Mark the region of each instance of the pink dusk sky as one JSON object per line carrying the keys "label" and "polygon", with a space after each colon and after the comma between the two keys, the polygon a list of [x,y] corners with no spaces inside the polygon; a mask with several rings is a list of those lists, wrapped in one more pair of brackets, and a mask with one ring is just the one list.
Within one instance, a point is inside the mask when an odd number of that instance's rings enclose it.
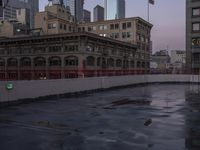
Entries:
{"label": "pink dusk sky", "polygon": [[[161,49],[167,49],[171,50],[176,49],[185,50],[185,0],[155,0],[155,5],[150,5],[150,21],[154,26],[152,30],[153,51],[157,51]],[[148,0],[126,0],[126,17],[133,17],[138,16],[144,18],[142,19],[147,19],[147,4]],[[103,7],[103,0],[85,0],[85,6],[84,4],[85,9],[92,11],[94,7],[98,4],[102,5]],[[44,6],[48,4],[48,0],[40,0],[40,10],[43,10]]]}

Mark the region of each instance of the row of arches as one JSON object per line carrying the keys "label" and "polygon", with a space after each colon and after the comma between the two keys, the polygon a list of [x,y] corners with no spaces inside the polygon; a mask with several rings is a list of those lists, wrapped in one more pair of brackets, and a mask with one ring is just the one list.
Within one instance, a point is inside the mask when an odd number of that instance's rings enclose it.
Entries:
{"label": "row of arches", "polygon": [[[2,67],[6,65],[6,61],[7,61],[7,66],[10,67],[18,67],[16,66],[24,67],[28,67],[32,65],[32,63],[33,63],[33,66],[46,66],[48,64],[50,66],[61,66],[62,62],[62,61],[61,57],[57,56],[52,56],[54,57],[49,57],[46,61],[46,58],[44,57],[37,57],[33,59],[33,62],[32,61],[31,58],[27,57],[20,58],[19,62],[17,58],[7,58],[9,59],[5,60],[6,59],[0,58],[0,66]],[[64,58],[64,65],[67,66],[78,66],[78,57],[74,56],[69,56]]]}
{"label": "row of arches", "polygon": [[[19,62],[17,58],[9,58],[6,60],[2,58],[0,58],[0,67],[5,67],[7,60],[7,66],[10,67],[18,67],[16,66],[25,67],[30,67],[31,65],[36,66],[47,66],[45,65],[54,66],[62,66],[62,58],[58,56],[52,56],[47,59],[44,57],[37,57],[33,58],[33,62],[32,59],[29,57],[24,57],[19,60]],[[119,59],[100,57],[99,57],[90,56],[86,57],[86,63],[84,63],[84,65],[89,66],[95,67],[95,66],[104,68],[108,67],[112,67],[131,68],[146,68],[144,67],[149,65],[144,62],[131,60],[123,59]],[[64,66],[78,66],[79,64],[79,60],[77,56],[69,56],[64,58]]]}

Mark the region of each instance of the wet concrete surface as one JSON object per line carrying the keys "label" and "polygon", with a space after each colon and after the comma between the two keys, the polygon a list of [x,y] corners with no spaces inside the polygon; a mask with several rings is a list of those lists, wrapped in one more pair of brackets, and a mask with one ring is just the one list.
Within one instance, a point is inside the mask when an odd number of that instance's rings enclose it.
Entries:
{"label": "wet concrete surface", "polygon": [[185,84],[180,85],[170,84],[154,84],[150,85],[140,86],[101,92],[72,98],[65,98],[18,105],[0,109],[0,149],[3,150],[146,150],[150,149],[157,150],[200,150],[200,86]]}

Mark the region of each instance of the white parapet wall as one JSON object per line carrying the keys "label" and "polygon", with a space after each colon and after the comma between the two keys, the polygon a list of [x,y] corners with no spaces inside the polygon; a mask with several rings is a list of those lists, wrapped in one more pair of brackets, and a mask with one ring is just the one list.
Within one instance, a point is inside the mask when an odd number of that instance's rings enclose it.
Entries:
{"label": "white parapet wall", "polygon": [[[35,98],[47,96],[52,95],[56,95],[61,94],[70,93],[100,89],[106,89],[114,87],[132,85],[136,84],[155,83],[170,83],[175,82],[186,83],[196,83],[200,82],[200,76],[190,75],[136,75],[132,76],[125,76],[103,77],[86,78],[70,79],[48,80],[44,80],[22,81],[0,81],[0,102],[3,102],[18,101],[16,100]],[[8,90],[6,87],[9,83],[13,85],[13,89]]]}

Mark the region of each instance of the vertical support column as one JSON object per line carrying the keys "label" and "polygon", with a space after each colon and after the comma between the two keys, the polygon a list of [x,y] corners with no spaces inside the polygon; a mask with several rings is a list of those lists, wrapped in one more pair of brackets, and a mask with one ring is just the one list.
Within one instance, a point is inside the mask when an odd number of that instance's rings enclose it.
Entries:
{"label": "vertical support column", "polygon": [[20,80],[20,75],[21,77],[20,71],[21,73],[20,68],[20,58],[17,58],[17,79]]}
{"label": "vertical support column", "polygon": [[[64,58],[66,58],[62,55],[61,57],[60,55],[61,61],[61,71],[60,69],[61,73],[61,79],[64,79],[65,77],[64,69],[65,67],[65,62]],[[65,45],[63,40],[62,38],[61,52],[62,53],[66,52],[65,51]]]}
{"label": "vertical support column", "polygon": [[87,43],[87,39],[81,39],[81,37],[79,37],[78,40],[78,49],[80,56],[79,54],[78,60],[79,64],[78,62],[78,75],[80,78],[84,78],[85,76],[86,62],[84,54],[86,49],[86,46],[85,46]]}
{"label": "vertical support column", "polygon": [[48,56],[45,56],[46,66],[45,64],[45,69],[46,79],[49,79],[49,65]]}
{"label": "vertical support column", "polygon": [[31,71],[31,80],[34,80],[35,79],[34,66],[34,57],[31,57],[31,69],[30,67]]}
{"label": "vertical support column", "polygon": [[65,77],[65,71],[64,73],[65,65],[65,56],[60,56],[61,58],[61,78],[64,79]]}
{"label": "vertical support column", "polygon": [[5,80],[9,79],[8,78],[8,66],[7,59],[9,58],[5,58]]}

